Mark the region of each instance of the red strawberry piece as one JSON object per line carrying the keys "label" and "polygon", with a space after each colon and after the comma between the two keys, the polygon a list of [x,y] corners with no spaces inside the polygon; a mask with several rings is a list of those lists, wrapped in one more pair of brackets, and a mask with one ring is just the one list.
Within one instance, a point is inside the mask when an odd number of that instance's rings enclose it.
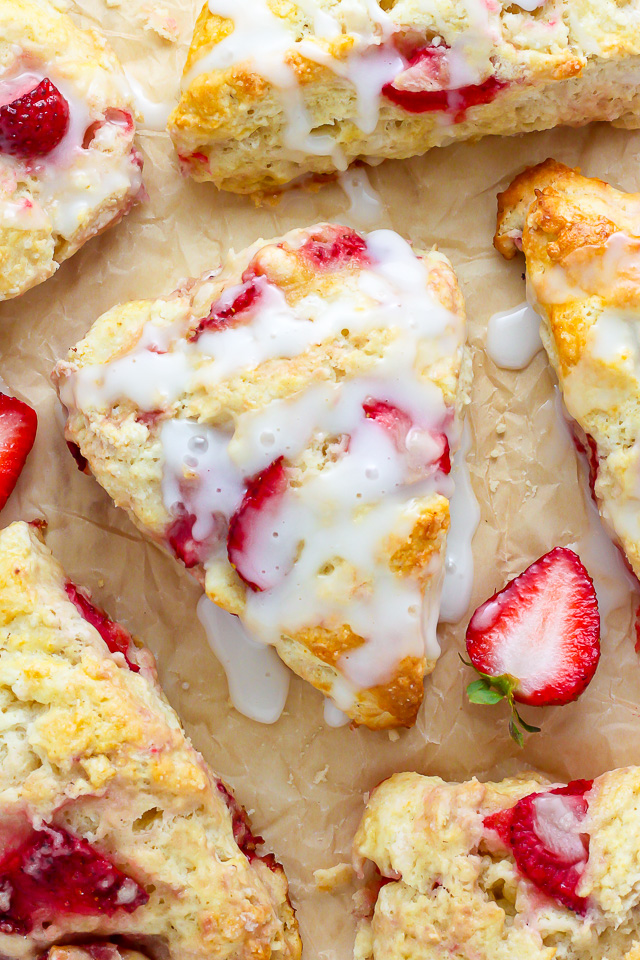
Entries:
{"label": "red strawberry piece", "polygon": [[241,578],[253,589],[258,591],[267,590],[276,585],[285,573],[280,562],[280,554],[275,549],[274,536],[278,535],[274,529],[282,499],[287,489],[288,481],[282,456],[272,463],[261,473],[249,480],[241,505],[230,520],[227,544],[228,558]]}
{"label": "red strawberry piece", "polygon": [[363,265],[370,262],[365,239],[349,228],[338,226],[331,226],[309,237],[297,252],[299,256],[310,262],[316,268],[326,270],[339,269],[351,264]]}
{"label": "red strawberry piece", "polygon": [[35,411],[29,406],[16,398],[0,393],[0,510],[5,505],[19,478],[35,439],[37,428],[37,417]]}
{"label": "red strawberry piece", "polygon": [[246,811],[239,803],[223,782],[218,780],[216,785],[224,800],[231,814],[234,839],[241,850],[250,860],[254,857],[256,848],[264,842],[262,837],[253,835]]}
{"label": "red strawberry piece", "polygon": [[89,472],[88,462],[81,452],[80,448],[75,442],[67,441],[67,446],[76,463],[79,470],[89,476],[90,470]]}
{"label": "red strawberry piece", "polygon": [[149,897],[144,888],[118,868],[84,839],[76,837],[59,827],[47,826],[43,830],[34,831],[26,841],[0,861],[0,933],[27,935],[35,924],[53,920],[61,914],[104,915],[110,916],[120,910],[130,914],[148,901]]}
{"label": "red strawberry piece", "polygon": [[[375,420],[389,432],[393,438],[397,450],[402,453],[410,453],[407,439],[413,427],[411,416],[394,405],[384,401],[369,399],[363,405],[363,409],[367,418]],[[431,431],[416,430],[414,437],[418,440],[428,434],[428,452],[421,450],[415,451],[411,449],[411,460],[417,459],[423,461],[417,464],[419,468],[428,468],[437,465],[437,469],[446,474],[451,471],[450,449],[448,439],[444,433],[435,433]]]}
{"label": "red strawberry piece", "polygon": [[518,869],[540,889],[563,905],[581,915],[586,913],[588,902],[586,898],[578,896],[576,890],[589,856],[589,836],[581,829],[589,807],[584,795],[592,788],[592,781],[578,780],[566,786],[543,793],[532,794],[519,801],[511,812],[510,844]]}
{"label": "red strawberry piece", "polygon": [[504,846],[510,849],[511,843],[511,828],[513,808],[508,808],[496,812],[484,818],[483,824],[486,830],[495,832]]}
{"label": "red strawberry piece", "polygon": [[122,653],[130,669],[134,672],[139,672],[139,667],[135,660],[135,645],[130,634],[126,629],[109,618],[107,614],[92,603],[85,592],[69,581],[64,585],[68,597],[85,620],[96,629],[112,653]]}
{"label": "red strawberry piece", "polygon": [[409,60],[406,70],[391,82],[384,85],[381,92],[390,100],[410,113],[422,113],[438,111],[446,111],[452,114],[456,123],[463,120],[467,110],[471,107],[491,102],[508,85],[492,76],[480,84],[467,85],[457,88],[446,88],[449,78],[449,68],[447,60],[447,48],[439,47],[424,47],[415,52]]}
{"label": "red strawberry piece", "polygon": [[577,699],[593,678],[600,656],[600,621],[596,596],[591,579],[577,555],[567,548],[557,547],[537,561],[476,610],[468,626],[466,640],[468,654],[474,667],[488,677],[510,677],[517,681],[513,689],[513,700],[532,705],[562,705]]}
{"label": "red strawberry piece", "polygon": [[579,454],[583,457],[588,467],[589,475],[589,485],[594,502],[596,501],[595,490],[595,485],[598,473],[599,465],[599,457],[596,443],[592,436],[583,432],[577,423],[573,422],[571,426],[571,431],[575,448]]}
{"label": "red strawberry piece", "polygon": [[234,324],[240,320],[248,319],[261,296],[267,281],[260,277],[253,277],[245,281],[240,290],[230,304],[225,297],[217,301],[213,304],[208,315],[200,321],[195,329],[189,334],[188,339],[195,342],[204,331],[218,331]]}
{"label": "red strawberry piece", "polygon": [[45,78],[34,88],[11,102],[0,107],[0,152],[24,159],[30,160],[47,155],[57,147],[67,131],[69,124],[69,105],[58,89],[50,80]]}
{"label": "red strawberry piece", "polygon": [[203,551],[203,544],[193,536],[193,528],[196,522],[196,516],[188,512],[184,505],[181,505],[178,515],[167,531],[167,539],[176,556],[184,563],[187,568],[191,568],[203,562],[206,557]]}

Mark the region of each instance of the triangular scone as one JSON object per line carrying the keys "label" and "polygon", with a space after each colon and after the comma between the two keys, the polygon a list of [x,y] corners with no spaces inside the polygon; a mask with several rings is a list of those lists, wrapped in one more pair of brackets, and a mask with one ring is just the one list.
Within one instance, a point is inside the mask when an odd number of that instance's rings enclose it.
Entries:
{"label": "triangular scone", "polygon": [[[90,602],[87,594],[72,584],[42,541],[39,527],[19,522],[0,532],[0,693],[3,721],[0,736],[0,955],[18,960],[40,957],[55,943],[50,960],[84,960],[75,950],[62,951],[59,944],[88,943],[117,935],[119,943],[141,950],[154,960],[250,960],[294,960],[300,956],[300,944],[283,871],[271,856],[258,857],[246,814],[193,748],[157,684],[153,656]],[[89,960],[118,960],[118,950],[99,943],[88,949]]]}
{"label": "triangular scone", "polygon": [[522,173],[499,198],[498,226],[494,245],[509,259],[521,248],[526,257],[528,296],[542,318],[541,332],[544,344],[556,373],[568,412],[576,421],[576,441],[589,457],[592,489],[607,528],[623,549],[636,575],[640,577],[640,194],[624,194],[601,180],[589,179],[551,159]]}
{"label": "triangular scone", "polygon": [[363,901],[365,918],[360,925],[354,954],[355,960],[423,960],[448,957],[465,960],[640,960],[640,767],[628,767],[607,772],[593,780],[577,780],[567,785],[554,783],[531,771],[499,782],[448,783],[438,778],[409,773],[396,774],[373,790],[354,842],[354,857],[359,871],[370,860],[376,876]]}
{"label": "triangular scone", "polygon": [[377,727],[413,723],[423,695],[423,674],[432,671],[439,649],[435,638],[452,488],[449,459],[458,444],[465,321],[463,302],[450,264],[439,252],[416,255],[403,239],[389,230],[362,236],[345,227],[323,224],[262,242],[231,258],[220,276],[189,282],[168,298],[120,305],[101,317],[53,374],[68,412],[67,435],[115,502],[128,510],[134,522],[176,553],[202,582],[211,600],[242,618],[251,633],[276,647],[283,660],[358,722]]}
{"label": "triangular scone", "polygon": [[[0,300],[14,297],[47,278],[87,240],[118,220],[129,210],[141,191],[141,156],[134,147],[134,107],[121,66],[103,39],[96,33],[79,29],[71,19],[46,0],[0,0]],[[2,111],[9,103],[20,119],[8,126]],[[52,116],[39,105],[44,94],[50,97]],[[32,101],[27,95],[45,81],[49,83]]]}
{"label": "triangular scone", "polygon": [[359,158],[368,161],[416,156],[436,146],[491,134],[509,135],[596,120],[611,120],[638,127],[640,114],[635,77],[640,64],[640,0],[529,0],[520,4],[505,0],[433,0],[385,2],[374,0],[254,0],[250,3],[208,0],[197,22],[184,73],[182,97],[167,126],[184,169],[198,180],[211,180],[219,187],[241,193],[271,190],[302,176],[331,174]]}

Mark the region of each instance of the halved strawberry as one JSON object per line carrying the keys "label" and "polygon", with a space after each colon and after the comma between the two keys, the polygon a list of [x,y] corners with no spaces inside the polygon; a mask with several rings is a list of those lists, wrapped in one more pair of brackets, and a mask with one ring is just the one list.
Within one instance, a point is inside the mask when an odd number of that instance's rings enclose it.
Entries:
{"label": "halved strawberry", "polygon": [[227,543],[228,559],[245,583],[257,591],[268,590],[278,583],[287,570],[282,569],[280,552],[275,550],[274,538],[278,535],[274,529],[282,499],[287,489],[288,481],[282,456],[272,463],[262,472],[248,481],[245,495],[239,508],[230,520]]}
{"label": "halved strawberry", "polygon": [[69,126],[69,104],[58,89],[49,79],[45,78],[34,88],[11,102],[0,107],[0,152],[28,160],[44,156],[51,152],[61,142]]}
{"label": "halved strawberry", "polygon": [[314,267],[321,269],[337,269],[353,262],[359,265],[369,263],[366,240],[352,229],[340,226],[330,226],[309,237],[298,251],[298,255],[311,262]]}
{"label": "halved strawberry", "polygon": [[502,842],[511,849],[519,870],[541,890],[561,904],[581,915],[586,913],[588,901],[576,893],[578,884],[589,856],[589,838],[582,828],[589,807],[584,795],[591,789],[593,781],[578,780],[550,791],[531,794],[523,798],[512,808],[487,817],[484,822],[485,829],[497,832]]}
{"label": "halved strawberry", "polygon": [[107,614],[92,603],[86,593],[68,580],[65,586],[66,594],[83,618],[97,630],[111,652],[118,652],[123,654],[128,665],[132,672],[139,672],[139,667],[135,660],[135,645],[129,632],[124,627],[110,619]]}
{"label": "halved strawberry", "polygon": [[491,102],[507,84],[491,76],[480,84],[473,84],[455,88],[449,86],[449,67],[447,61],[447,48],[427,46],[418,50],[411,56],[405,70],[391,82],[383,86],[382,93],[390,100],[408,112],[415,113],[446,111],[453,115],[455,122],[461,122],[465,117],[467,110],[471,107]]}
{"label": "halved strawberry", "polygon": [[0,510],[4,507],[18,480],[35,439],[37,428],[37,417],[35,412],[30,406],[14,397],[0,393]]}
{"label": "halved strawberry", "polygon": [[244,282],[241,288],[230,304],[218,299],[212,306],[209,313],[188,336],[189,341],[195,341],[204,332],[210,330],[216,331],[233,324],[244,315],[248,315],[261,296],[266,285],[265,279],[261,277],[252,277]]}
{"label": "halved strawberry", "polygon": [[[467,628],[466,643],[471,663],[482,676],[468,687],[469,700],[480,703],[495,703],[504,698],[513,706],[514,702],[538,706],[566,704],[578,698],[593,678],[600,656],[600,620],[596,595],[591,578],[577,555],[569,548],[557,547],[538,560],[475,611]],[[510,732],[519,743],[523,736],[517,728],[517,722],[528,729],[514,709]]]}
{"label": "halved strawberry", "polygon": [[0,863],[0,933],[27,935],[36,923],[52,922],[59,914],[110,915],[120,910],[130,914],[148,901],[149,895],[138,883],[118,868],[84,839],[73,836],[63,828],[45,825],[43,829],[34,831],[24,843],[5,857]]}
{"label": "halved strawberry", "polygon": [[410,416],[393,404],[383,401],[368,399],[363,404],[363,409],[367,418],[375,420],[390,433],[399,452],[409,455],[410,465],[419,472],[434,466],[446,475],[451,471],[450,448],[446,434],[415,428]]}

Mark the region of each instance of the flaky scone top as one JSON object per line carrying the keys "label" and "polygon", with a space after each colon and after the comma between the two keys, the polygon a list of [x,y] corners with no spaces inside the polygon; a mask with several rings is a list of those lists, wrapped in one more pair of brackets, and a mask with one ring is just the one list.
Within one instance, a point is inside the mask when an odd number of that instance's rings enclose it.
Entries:
{"label": "flaky scone top", "polygon": [[550,160],[521,174],[499,198],[498,224],[495,247],[509,259],[521,248],[526,258],[528,297],[541,315],[543,342],[558,377],[567,411],[576,422],[577,442],[590,454],[592,487],[605,523],[626,554],[637,576],[640,569],[640,194],[625,194],[600,180],[587,178],[560,163]]}
{"label": "flaky scone top", "polygon": [[[383,230],[362,237],[347,228],[324,224],[253,246],[230,259],[220,275],[190,282],[169,298],[123,305],[104,315],[54,372],[60,395],[69,412],[67,434],[116,503],[125,507],[135,522],[185,561],[214,601],[243,619],[250,631],[276,647],[283,660],[359,722],[375,727],[413,723],[421,701],[423,675],[432,669],[439,649],[435,639],[451,493],[450,456],[458,445],[459,415],[466,396],[465,321],[461,295],[448,260],[434,252],[418,257],[398,235]],[[197,517],[195,542],[183,517]]]}
{"label": "flaky scone top", "polygon": [[45,0],[0,0],[0,103],[8,103],[45,78],[54,83],[69,105],[69,127],[60,144],[48,155],[27,160],[0,151],[0,300],[14,297],[47,278],[87,240],[118,220],[131,208],[141,190],[141,156],[134,147],[135,109],[121,65],[103,38],[93,31],[79,29],[70,17]]}
{"label": "flaky scone top", "polygon": [[[0,788],[0,890],[0,953],[23,960],[39,957],[50,945],[119,935],[129,943],[140,943],[149,957],[200,960],[214,956],[231,960],[299,958],[299,940],[283,871],[271,858],[259,859],[244,813],[191,745],[157,683],[153,656],[91,605],[85,593],[72,585],[43,542],[40,527],[17,522],[0,532],[0,709],[2,713]],[[102,855],[121,872],[117,902],[109,897],[109,867],[103,885],[91,890],[91,875],[77,860]],[[24,856],[25,843],[34,847],[23,872],[36,884],[35,902],[12,878],[12,857]],[[59,891],[60,904],[55,897],[55,864],[69,875]],[[85,905],[103,889],[104,908]]]}
{"label": "flaky scone top", "polygon": [[361,923],[355,950],[355,960],[420,960],[427,956],[471,960],[631,960],[640,957],[640,769],[631,767],[609,772],[593,780],[575,784],[587,810],[580,829],[589,854],[576,890],[586,906],[580,914],[548,895],[519,870],[513,854],[495,828],[514,805],[533,794],[544,794],[548,812],[555,816],[553,791],[563,787],[531,772],[496,783],[447,783],[438,778],[409,773],[396,774],[373,790],[354,842],[355,864],[361,871],[368,860],[375,864],[374,902]]}

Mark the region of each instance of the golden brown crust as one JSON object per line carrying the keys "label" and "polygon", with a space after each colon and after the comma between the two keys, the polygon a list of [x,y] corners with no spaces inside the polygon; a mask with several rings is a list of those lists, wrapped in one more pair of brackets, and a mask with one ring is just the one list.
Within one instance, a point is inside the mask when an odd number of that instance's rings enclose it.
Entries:
{"label": "golden brown crust", "polygon": [[586,178],[576,171],[550,160],[523,172],[500,197],[495,245],[508,259],[513,255],[518,236],[526,259],[529,297],[543,316],[542,339],[556,371],[568,411],[586,436],[596,443],[597,456],[594,492],[605,524],[623,548],[637,576],[640,572],[640,527],[636,519],[639,507],[638,422],[640,399],[637,335],[640,305],[640,195],[623,193],[601,180]]}

